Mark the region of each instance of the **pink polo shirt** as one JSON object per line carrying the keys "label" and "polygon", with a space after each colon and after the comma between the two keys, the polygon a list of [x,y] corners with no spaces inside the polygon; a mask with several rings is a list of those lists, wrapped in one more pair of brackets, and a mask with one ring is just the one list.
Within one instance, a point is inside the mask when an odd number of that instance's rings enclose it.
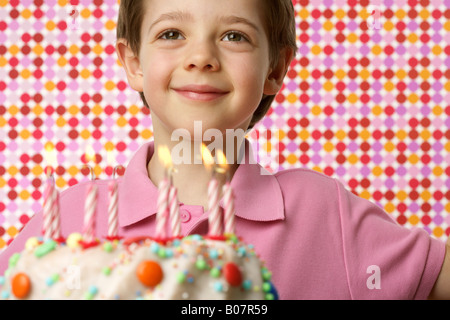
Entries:
{"label": "pink polo shirt", "polygon": [[[281,299],[423,299],[427,297],[436,280],[443,262],[445,247],[443,242],[432,238],[422,229],[411,230],[400,226],[387,214],[376,205],[351,193],[337,180],[311,170],[301,169],[286,170],[272,175],[262,175],[260,165],[247,163],[239,165],[231,183],[236,195],[236,234],[252,245],[273,273],[272,278]],[[147,164],[153,153],[153,142],[143,146],[130,161],[125,174],[119,181],[119,234],[125,237],[154,234],[156,209],[157,189],[148,177]],[[60,196],[62,231],[64,236],[76,231],[81,232],[84,215],[84,201],[87,183],[81,183],[62,192]],[[0,257],[0,275],[6,269],[9,256],[23,249],[25,241],[31,236],[39,236],[41,232],[42,216],[39,212],[33,217]],[[202,211],[204,207],[180,204],[183,235],[196,233],[205,234],[208,228],[207,212]],[[96,233],[99,238],[107,234],[108,181],[96,181],[99,187],[99,196]]]}

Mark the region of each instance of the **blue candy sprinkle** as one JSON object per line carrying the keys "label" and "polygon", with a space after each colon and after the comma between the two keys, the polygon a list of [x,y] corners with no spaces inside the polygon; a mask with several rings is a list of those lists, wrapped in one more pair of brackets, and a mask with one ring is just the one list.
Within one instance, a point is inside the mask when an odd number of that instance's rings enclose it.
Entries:
{"label": "blue candy sprinkle", "polygon": [[152,243],[150,248],[151,252],[156,253],[158,253],[159,247],[160,246],[156,243],[154,242]]}
{"label": "blue candy sprinkle", "polygon": [[246,251],[245,247],[239,247],[237,251],[238,256],[243,257],[247,256],[246,255]]}
{"label": "blue candy sprinkle", "polygon": [[8,299],[10,296],[9,292],[7,291],[2,291],[1,294],[2,299]]}
{"label": "blue candy sprinkle", "polygon": [[92,286],[89,287],[89,293],[92,295],[94,295],[98,293],[98,289],[97,287],[92,285]]}
{"label": "blue candy sprinkle", "polygon": [[211,259],[217,259],[219,255],[218,251],[215,249],[210,249],[209,251],[209,255]]}
{"label": "blue candy sprinkle", "polygon": [[165,256],[166,258],[170,258],[173,257],[174,253],[173,255],[173,250],[171,249],[166,249]]}
{"label": "blue candy sprinkle", "polygon": [[223,284],[220,282],[215,282],[214,285],[214,289],[219,292],[222,292],[223,290]]}
{"label": "blue candy sprinkle", "polygon": [[252,287],[252,281],[250,280],[244,280],[242,284],[243,289],[246,290],[250,290]]}

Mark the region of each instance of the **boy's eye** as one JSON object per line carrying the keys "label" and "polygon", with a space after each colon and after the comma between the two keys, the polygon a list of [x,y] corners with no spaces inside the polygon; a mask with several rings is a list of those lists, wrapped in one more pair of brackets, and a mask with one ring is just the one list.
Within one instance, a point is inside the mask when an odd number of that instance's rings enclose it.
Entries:
{"label": "boy's eye", "polygon": [[224,41],[239,42],[244,41],[248,41],[246,37],[242,34],[240,32],[232,31],[233,32],[228,32],[223,38]]}
{"label": "boy's eye", "polygon": [[169,40],[180,40],[184,39],[184,38],[180,32],[175,30],[170,30],[163,32],[159,37],[160,39]]}

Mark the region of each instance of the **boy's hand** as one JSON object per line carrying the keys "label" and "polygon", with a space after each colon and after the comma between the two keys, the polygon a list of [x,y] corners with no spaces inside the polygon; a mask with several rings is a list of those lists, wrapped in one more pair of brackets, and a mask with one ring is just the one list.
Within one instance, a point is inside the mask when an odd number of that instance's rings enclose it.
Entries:
{"label": "boy's hand", "polygon": [[450,237],[449,237],[446,244],[446,251],[444,261],[441,270],[432,290],[429,296],[429,299],[440,299],[438,300],[450,299]]}

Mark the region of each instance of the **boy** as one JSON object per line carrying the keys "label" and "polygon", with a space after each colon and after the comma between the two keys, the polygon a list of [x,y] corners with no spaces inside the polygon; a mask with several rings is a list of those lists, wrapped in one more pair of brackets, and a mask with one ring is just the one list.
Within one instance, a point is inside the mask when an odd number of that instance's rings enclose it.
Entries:
{"label": "boy", "polygon": [[[118,26],[117,51],[131,87],[139,92],[152,114],[154,142],[144,145],[131,160],[119,187],[119,215],[120,235],[127,237],[154,233],[157,191],[157,186],[166,169],[154,152],[160,146],[167,146],[173,151],[180,142],[171,138],[175,130],[183,129],[186,134],[182,140],[191,148],[191,161],[178,163],[173,182],[179,194],[183,234],[206,233],[208,226],[207,184],[212,174],[203,166],[195,164],[195,123],[202,123],[202,138],[209,128],[221,132],[226,142],[231,138],[226,133],[251,128],[266,112],[273,98],[281,87],[284,76],[295,52],[295,36],[294,13],[290,0],[122,0]],[[231,183],[236,195],[236,234],[252,244],[273,273],[273,280],[281,299],[420,299],[429,297],[444,298],[449,296],[449,262],[445,258],[446,246],[441,242],[431,238],[422,230],[408,230],[399,226],[377,206],[350,193],[336,180],[312,171],[302,169],[288,170],[272,175],[261,175],[261,167],[250,162],[249,154],[241,164],[237,156],[241,146],[230,143],[222,143],[223,154],[233,154],[230,163]],[[64,236],[82,228],[84,199],[86,184],[78,184],[61,195],[62,232]],[[2,256],[0,274],[4,269],[6,256],[21,249],[27,237],[39,234],[42,218],[38,213]],[[99,197],[96,235],[105,236],[107,228],[107,182],[99,181]],[[223,185],[224,175],[218,175]],[[204,138],[204,143],[215,143]],[[248,141],[243,144],[248,150]]]}

